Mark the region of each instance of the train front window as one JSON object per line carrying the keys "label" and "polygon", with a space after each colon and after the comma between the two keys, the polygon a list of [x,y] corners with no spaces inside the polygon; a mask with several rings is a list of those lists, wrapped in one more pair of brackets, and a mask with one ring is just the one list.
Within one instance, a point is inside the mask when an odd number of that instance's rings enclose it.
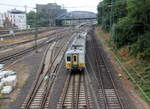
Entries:
{"label": "train front window", "polygon": [[76,62],[77,58],[76,60],[76,56],[74,56],[74,62]]}
{"label": "train front window", "polygon": [[71,61],[71,57],[69,56],[67,56],[67,61]]}

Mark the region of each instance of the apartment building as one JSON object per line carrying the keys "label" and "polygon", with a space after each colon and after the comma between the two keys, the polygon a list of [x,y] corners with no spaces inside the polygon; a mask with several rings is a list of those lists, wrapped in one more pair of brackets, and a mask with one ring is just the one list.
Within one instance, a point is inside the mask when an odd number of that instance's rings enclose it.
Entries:
{"label": "apartment building", "polygon": [[1,13],[0,16],[0,27],[10,28],[25,29],[26,29],[27,26],[26,21],[26,13],[22,11],[14,9],[11,10],[6,13]]}

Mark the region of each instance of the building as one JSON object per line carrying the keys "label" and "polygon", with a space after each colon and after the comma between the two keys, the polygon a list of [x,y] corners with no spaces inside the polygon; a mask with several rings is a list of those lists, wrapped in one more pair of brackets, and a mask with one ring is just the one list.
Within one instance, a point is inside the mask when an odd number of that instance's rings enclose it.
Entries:
{"label": "building", "polygon": [[58,5],[55,3],[49,3],[45,5],[37,4],[36,6],[37,12],[45,12],[49,14],[53,17],[56,17],[60,15],[61,14],[63,14],[67,12],[67,10],[66,9],[62,9],[60,5]]}
{"label": "building", "polygon": [[11,9],[13,10],[6,12],[8,13],[4,13],[0,14],[0,25],[1,27],[10,28],[22,29],[26,29],[27,26],[26,21],[26,13],[22,11],[14,9]]}
{"label": "building", "polygon": [[44,12],[49,14],[50,16],[50,21],[49,19],[50,23],[51,24],[53,25],[54,22],[56,17],[60,16],[60,15],[68,13],[67,12],[67,10],[62,8],[61,6],[56,4],[57,3],[49,3],[45,5],[39,4],[36,5],[37,12]]}
{"label": "building", "polygon": [[68,25],[66,26],[71,25],[78,25],[82,23],[94,23],[96,20],[96,13],[85,11],[74,11],[70,12],[64,15],[60,16],[59,15],[56,19],[57,23],[55,24],[60,25]]}
{"label": "building", "polygon": [[18,29],[26,29],[27,26],[26,21],[26,13],[22,11],[14,9],[10,11],[7,12],[10,14],[10,18],[13,25],[16,26],[17,26]]}

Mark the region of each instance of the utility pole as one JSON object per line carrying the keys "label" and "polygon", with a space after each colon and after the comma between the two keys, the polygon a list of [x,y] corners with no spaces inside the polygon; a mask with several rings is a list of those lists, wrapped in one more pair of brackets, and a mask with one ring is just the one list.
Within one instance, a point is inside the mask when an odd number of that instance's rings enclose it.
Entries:
{"label": "utility pole", "polygon": [[27,25],[27,5],[23,6],[25,7],[25,11],[26,21],[26,30],[28,28]]}
{"label": "utility pole", "polygon": [[108,6],[110,9],[110,13],[109,16],[110,14],[109,18],[110,16],[109,20],[110,24],[109,26],[111,27],[113,23],[112,20],[113,13],[112,15],[113,10],[112,12],[113,6],[113,0],[111,0],[110,4],[108,4]]}
{"label": "utility pole", "polygon": [[37,41],[38,33],[37,20],[37,8],[35,8],[36,10],[35,23],[35,37],[34,35],[35,43],[35,49],[36,53],[38,53],[37,46]]}
{"label": "utility pole", "polygon": [[104,15],[103,10],[103,6],[101,6],[101,24],[103,21],[103,13]]}
{"label": "utility pole", "polygon": [[25,13],[27,13],[27,5],[23,6],[25,7]]}
{"label": "utility pole", "polygon": [[38,52],[37,47],[37,43],[38,31],[38,27],[36,25],[35,30],[35,38],[34,36],[35,40],[35,48],[36,54]]}
{"label": "utility pole", "polygon": [[112,0],[111,0],[110,9],[111,7],[110,19],[110,28],[112,25]]}
{"label": "utility pole", "polygon": [[111,0],[111,18],[112,16],[111,21],[111,27],[113,25],[114,21],[114,13],[113,9],[114,5],[114,0]]}
{"label": "utility pole", "polygon": [[112,26],[114,22],[114,9],[113,11],[114,5],[114,0],[111,0],[112,8],[111,6],[112,16]]}
{"label": "utility pole", "polygon": [[110,21],[109,25],[110,23],[109,28],[111,28],[112,23],[111,25],[112,21],[111,19],[112,9],[112,4],[111,4],[107,6],[109,6],[110,9],[111,7],[110,11],[111,9],[110,14],[110,18],[109,21],[110,19],[109,23]]}

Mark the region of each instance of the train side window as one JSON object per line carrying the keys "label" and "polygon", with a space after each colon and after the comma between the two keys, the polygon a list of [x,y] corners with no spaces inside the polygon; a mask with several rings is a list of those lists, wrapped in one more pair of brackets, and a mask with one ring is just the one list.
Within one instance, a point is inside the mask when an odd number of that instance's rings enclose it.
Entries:
{"label": "train side window", "polygon": [[77,58],[76,60],[76,56],[74,56],[74,60],[76,63]]}
{"label": "train side window", "polygon": [[67,56],[67,61],[71,61],[71,57],[69,56]]}

